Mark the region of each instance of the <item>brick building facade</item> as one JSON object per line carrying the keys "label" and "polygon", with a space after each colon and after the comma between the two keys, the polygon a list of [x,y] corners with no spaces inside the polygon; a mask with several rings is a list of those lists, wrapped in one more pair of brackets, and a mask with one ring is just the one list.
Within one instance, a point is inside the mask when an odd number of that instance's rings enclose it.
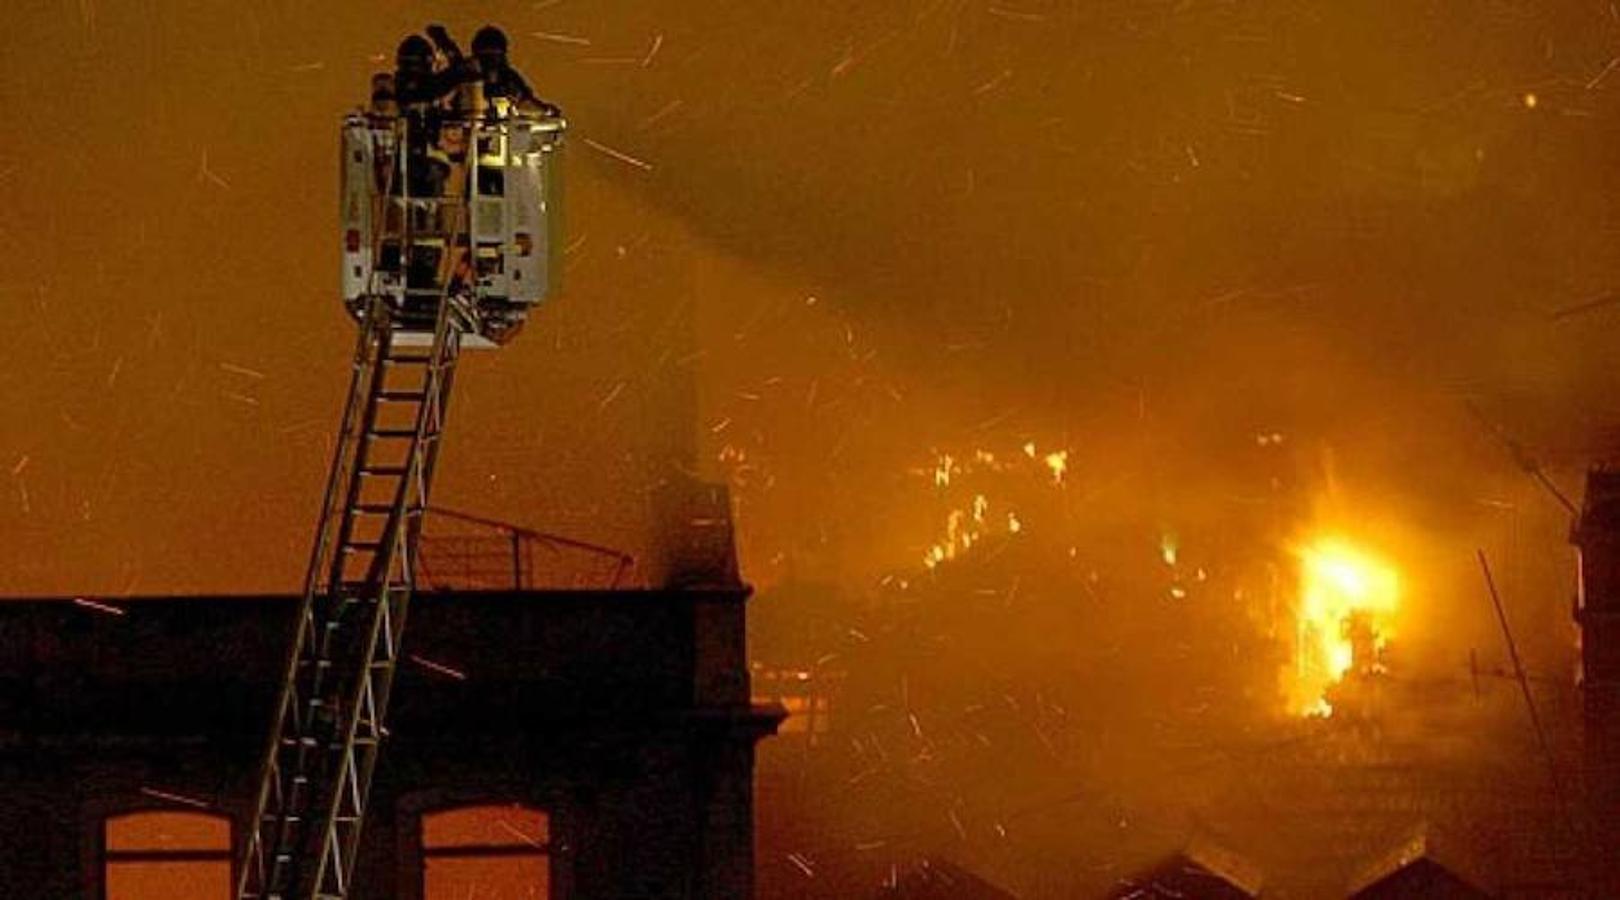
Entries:
{"label": "brick building facade", "polygon": [[[430,593],[417,597],[391,718],[391,738],[375,780],[355,899],[430,900],[456,892],[482,865],[512,882],[494,896],[746,898],[753,892],[752,773],[755,742],[774,731],[781,711],[751,704],[744,644],[745,587],[681,590]],[[220,897],[251,806],[268,714],[283,669],[294,597],[195,597],[106,601],[63,598],[0,603],[0,872],[0,898],[75,898]]]}

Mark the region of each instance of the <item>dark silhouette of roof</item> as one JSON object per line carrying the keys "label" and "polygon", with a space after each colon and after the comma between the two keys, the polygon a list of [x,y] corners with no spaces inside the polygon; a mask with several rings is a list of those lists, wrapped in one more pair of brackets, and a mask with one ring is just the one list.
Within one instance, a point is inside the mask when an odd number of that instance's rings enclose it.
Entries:
{"label": "dark silhouette of roof", "polygon": [[1124,880],[1109,896],[1111,900],[1156,900],[1160,898],[1175,898],[1179,900],[1251,900],[1259,895],[1263,882],[1263,876],[1252,863],[1221,847],[1207,842],[1195,841],[1186,848],[1146,870]]}
{"label": "dark silhouette of roof", "polygon": [[1349,900],[1492,900],[1492,895],[1477,887],[1455,868],[1441,862],[1431,837],[1425,832],[1420,832],[1396,848],[1388,855],[1369,868],[1352,886]]}

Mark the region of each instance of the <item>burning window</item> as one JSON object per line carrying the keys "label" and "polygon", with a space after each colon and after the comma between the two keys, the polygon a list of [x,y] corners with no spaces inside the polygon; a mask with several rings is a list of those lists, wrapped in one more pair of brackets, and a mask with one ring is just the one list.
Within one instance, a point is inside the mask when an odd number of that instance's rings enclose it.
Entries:
{"label": "burning window", "polygon": [[1394,569],[1373,556],[1341,539],[1320,539],[1300,549],[1301,578],[1295,620],[1294,658],[1288,687],[1290,711],[1303,715],[1328,716],[1334,711],[1327,694],[1350,675],[1370,675],[1382,670],[1382,659],[1399,601],[1399,581]]}
{"label": "burning window", "polygon": [[104,875],[106,900],[206,900],[211,897],[226,900],[232,896],[231,822],[228,818],[209,814],[164,811],[136,813],[111,817],[104,822]]}
{"label": "burning window", "polygon": [[423,900],[464,900],[470,896],[484,900],[544,900],[550,896],[550,846],[549,817],[542,811],[517,805],[483,805],[458,808],[425,815],[422,820]]}

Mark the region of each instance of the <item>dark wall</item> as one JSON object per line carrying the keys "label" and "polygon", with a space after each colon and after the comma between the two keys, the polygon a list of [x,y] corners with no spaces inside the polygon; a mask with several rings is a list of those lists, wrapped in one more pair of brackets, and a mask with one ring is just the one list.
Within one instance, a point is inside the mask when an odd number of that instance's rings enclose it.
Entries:
{"label": "dark wall", "polygon": [[1594,860],[1592,875],[1597,890],[1604,896],[1620,894],[1620,792],[1620,472],[1604,469],[1589,471],[1582,511],[1571,537],[1580,550],[1580,586],[1575,609],[1581,648],[1579,683],[1581,695],[1584,784],[1581,798],[1590,836],[1589,856]]}
{"label": "dark wall", "polygon": [[[416,599],[391,717],[391,739],[375,781],[356,898],[415,898],[419,892],[416,835],[420,814],[451,805],[519,801],[546,809],[552,817],[554,897],[748,897],[752,889],[751,779],[754,741],[775,729],[776,715],[749,707],[741,634],[746,590],[729,591],[424,595]],[[60,599],[0,604],[0,836],[0,896],[96,897],[100,822],[106,815],[142,808],[185,808],[166,794],[245,820],[296,602],[287,597],[142,599],[118,605],[121,615]]]}

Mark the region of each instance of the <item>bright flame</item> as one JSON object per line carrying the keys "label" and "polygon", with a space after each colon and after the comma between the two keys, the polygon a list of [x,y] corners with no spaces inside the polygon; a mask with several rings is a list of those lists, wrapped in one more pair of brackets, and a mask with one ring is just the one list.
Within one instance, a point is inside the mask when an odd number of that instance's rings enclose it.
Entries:
{"label": "bright flame", "polygon": [[1044,460],[1052,475],[1053,482],[1058,485],[1063,482],[1067,467],[1067,458],[1068,454],[1066,450],[1062,450],[1045,454]]}
{"label": "bright flame", "polygon": [[1178,561],[1178,541],[1174,534],[1167,532],[1161,536],[1160,551],[1161,560],[1168,566],[1175,567]]}
{"label": "bright flame", "polygon": [[1290,710],[1305,716],[1328,716],[1333,710],[1325,694],[1355,667],[1374,671],[1390,634],[1391,622],[1399,603],[1399,581],[1393,568],[1341,539],[1325,537],[1301,549],[1301,583],[1296,622],[1293,675],[1289,689]]}

